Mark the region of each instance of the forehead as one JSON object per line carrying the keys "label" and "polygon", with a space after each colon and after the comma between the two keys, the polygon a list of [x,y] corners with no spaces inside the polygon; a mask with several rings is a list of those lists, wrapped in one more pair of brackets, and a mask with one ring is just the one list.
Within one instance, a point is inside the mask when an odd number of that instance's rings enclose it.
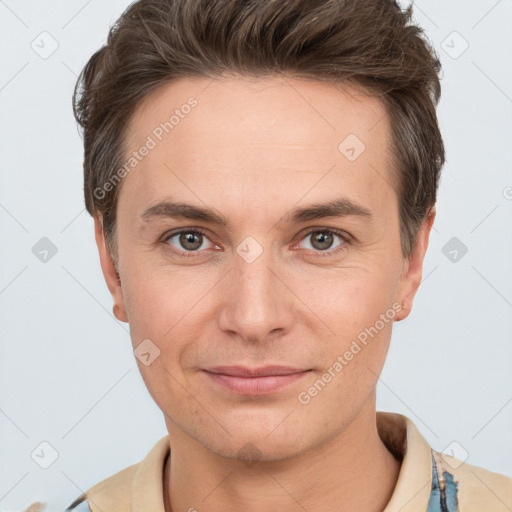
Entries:
{"label": "forehead", "polygon": [[[189,117],[194,119],[194,130],[201,129],[196,135],[218,131],[219,125],[223,124],[223,133],[232,131],[238,134],[250,133],[251,139],[262,139],[279,122],[299,122],[292,132],[281,131],[280,139],[284,141],[293,137],[294,141],[301,135],[307,140],[315,140],[314,131],[320,139],[328,131],[336,138],[340,138],[347,129],[351,129],[363,139],[367,138],[375,126],[383,121],[381,128],[387,128],[387,115],[383,104],[378,97],[370,96],[357,86],[349,83],[334,83],[275,76],[261,78],[248,77],[184,78],[159,86],[139,103],[128,123],[126,140],[131,146],[143,137],[154,132],[160,125],[170,121],[171,129],[175,138],[179,138],[181,130],[174,129]],[[378,129],[372,136],[379,137]],[[257,128],[263,128],[261,132],[257,134]],[[164,127],[164,135],[168,134]]]}
{"label": "forehead", "polygon": [[268,190],[272,184],[296,199],[331,169],[336,168],[313,192],[323,193],[331,186],[343,186],[357,195],[357,183],[359,191],[377,190],[392,183],[388,162],[390,133],[388,116],[381,101],[350,85],[335,86],[329,83],[277,77],[252,79],[244,78],[185,78],[160,86],[139,104],[128,124],[126,139],[129,154],[144,146],[152,147],[137,163],[135,171],[126,176],[121,193],[140,203],[156,200],[157,194],[168,195],[176,186],[186,189],[193,199],[193,188],[200,182],[204,190],[223,189],[226,198],[251,186],[253,198],[269,197]]}

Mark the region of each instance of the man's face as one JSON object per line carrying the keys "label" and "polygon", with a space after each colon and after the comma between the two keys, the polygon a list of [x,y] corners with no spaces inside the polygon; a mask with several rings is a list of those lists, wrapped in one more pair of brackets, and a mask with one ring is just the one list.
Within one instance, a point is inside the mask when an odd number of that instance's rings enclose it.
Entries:
{"label": "man's face", "polygon": [[[273,460],[298,454],[338,435],[374,398],[375,385],[387,354],[393,321],[407,316],[396,307],[405,298],[409,306],[422,269],[408,275],[409,261],[401,259],[398,202],[388,155],[391,135],[387,117],[379,99],[364,96],[355,89],[340,90],[329,84],[269,78],[257,81],[237,79],[183,79],[154,91],[138,108],[130,122],[128,136],[130,152],[146,144],[151,148],[124,179],[118,201],[117,229],[121,286],[109,282],[122,319],[128,320],[134,349],[146,339],[139,367],[149,391],[165,415],[168,429],[182,432],[219,455],[234,457],[253,443],[262,459]],[[203,218],[169,217],[170,208],[149,209],[162,202],[180,203],[213,212],[227,221],[225,225]],[[339,216],[294,216],[294,212],[340,200]],[[161,127],[178,110],[172,129]],[[198,102],[192,108],[183,107],[191,96]]]}

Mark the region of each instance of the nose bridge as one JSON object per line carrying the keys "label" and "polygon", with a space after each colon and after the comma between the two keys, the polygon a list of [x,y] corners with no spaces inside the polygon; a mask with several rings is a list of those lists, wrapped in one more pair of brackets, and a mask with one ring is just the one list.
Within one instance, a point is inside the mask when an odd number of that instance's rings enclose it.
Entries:
{"label": "nose bridge", "polygon": [[272,331],[279,329],[287,330],[291,324],[293,312],[290,302],[290,293],[283,284],[276,276],[278,273],[275,269],[277,263],[270,248],[264,249],[253,237],[248,237],[237,247],[233,262],[234,268],[228,277],[226,286],[228,287],[220,316],[219,327],[224,330],[236,332],[247,340],[262,341]]}

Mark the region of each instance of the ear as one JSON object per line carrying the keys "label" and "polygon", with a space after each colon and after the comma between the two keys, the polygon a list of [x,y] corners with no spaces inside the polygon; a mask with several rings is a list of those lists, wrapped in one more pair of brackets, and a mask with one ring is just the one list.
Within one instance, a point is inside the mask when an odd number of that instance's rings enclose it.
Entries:
{"label": "ear", "polygon": [[435,207],[432,207],[427,217],[423,222],[418,231],[413,249],[408,259],[404,261],[404,264],[398,290],[398,301],[402,303],[402,309],[398,311],[395,317],[395,321],[399,321],[405,319],[409,314],[411,310],[414,297],[418,289],[422,279],[423,263],[428,245],[431,230],[436,214]]}
{"label": "ear", "polygon": [[99,253],[101,267],[108,288],[112,296],[114,304],[113,309],[114,314],[117,319],[124,322],[128,322],[124,301],[120,277],[115,267],[115,265],[107,246],[103,226],[103,220],[101,216],[94,216],[95,230],[95,238]]}

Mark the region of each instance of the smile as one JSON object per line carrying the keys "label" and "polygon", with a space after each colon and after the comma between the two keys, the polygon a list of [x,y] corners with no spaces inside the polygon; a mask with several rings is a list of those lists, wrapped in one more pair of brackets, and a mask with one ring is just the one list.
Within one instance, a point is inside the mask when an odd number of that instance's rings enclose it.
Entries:
{"label": "smile", "polygon": [[270,394],[278,391],[301,379],[308,374],[310,370],[306,370],[281,366],[272,366],[254,369],[238,366],[227,366],[211,368],[202,371],[214,384],[237,394],[257,396]]}

